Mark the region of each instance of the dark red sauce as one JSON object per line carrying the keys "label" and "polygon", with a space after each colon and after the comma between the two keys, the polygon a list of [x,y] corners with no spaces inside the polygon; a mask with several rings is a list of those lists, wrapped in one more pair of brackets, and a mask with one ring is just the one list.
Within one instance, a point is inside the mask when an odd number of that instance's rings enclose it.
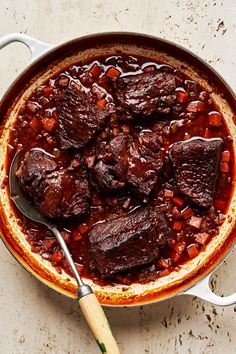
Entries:
{"label": "dark red sauce", "polygon": [[[125,214],[141,203],[138,198],[127,190],[114,195],[104,197],[91,189],[91,215],[79,223],[75,221],[58,221],[57,224],[82,275],[92,278],[96,282],[120,283],[127,284],[134,282],[147,282],[161,276],[168,275],[173,269],[178,270],[185,261],[198,255],[217,232],[224,219],[231,197],[233,186],[233,158],[232,141],[222,115],[208,93],[204,89],[196,90],[196,83],[182,73],[176,71],[177,77],[177,101],[171,114],[160,118],[163,124],[160,134],[160,140],[163,152],[167,155],[169,146],[175,142],[185,140],[195,136],[207,138],[220,137],[223,141],[223,146],[220,169],[214,202],[214,206],[209,210],[204,210],[188,204],[179,193],[173,182],[173,175],[168,164],[165,165],[164,172],[149,200],[141,202],[159,206],[164,213],[172,229],[172,241],[160,251],[160,258],[150,264],[115,275],[110,279],[105,281],[101,279],[99,273],[91,268],[87,240],[87,232],[94,223],[104,220],[111,220]],[[91,62],[71,66],[36,89],[20,111],[9,141],[9,164],[16,151],[20,149],[27,151],[34,147],[39,147],[54,155],[61,161],[68,158],[69,152],[61,152],[55,133],[57,122],[57,110],[53,103],[53,98],[61,87],[72,86],[92,92],[94,96],[94,100],[99,107],[114,107],[112,87],[108,78],[114,79],[119,75],[126,75],[130,73],[138,73],[155,68],[162,71],[174,71],[175,69],[162,63],[152,62],[146,58],[120,55],[109,57],[100,57]],[[59,272],[63,269],[70,273],[69,267],[55,239],[49,230],[38,224],[30,221],[14,208],[19,221],[33,252],[38,252],[43,258],[52,262]],[[83,154],[87,164],[91,163],[93,148],[107,142],[111,138],[120,134],[128,135],[147,129],[154,131],[160,127],[156,120],[119,122],[116,115],[112,115],[105,127],[100,132],[98,136],[83,149]]]}

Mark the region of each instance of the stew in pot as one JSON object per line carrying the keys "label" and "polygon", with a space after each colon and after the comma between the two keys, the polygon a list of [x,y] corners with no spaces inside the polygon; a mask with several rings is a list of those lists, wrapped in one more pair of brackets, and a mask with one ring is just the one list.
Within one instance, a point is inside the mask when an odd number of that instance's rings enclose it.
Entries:
{"label": "stew in pot", "polygon": [[[232,139],[222,116],[209,93],[196,82],[171,66],[142,57],[127,56],[122,54],[108,57],[100,57],[90,62],[70,66],[35,90],[20,111],[9,141],[8,165],[18,149],[22,149],[24,153],[17,174],[22,188],[27,196],[46,217],[54,219],[64,238],[81,274],[101,284],[147,282],[169,274],[179,269],[183,263],[196,256],[204,249],[211,238],[218,233],[219,226],[223,223],[233,188],[233,160]],[[46,228],[27,219],[14,209],[32,250],[51,262],[59,272],[63,269],[70,274],[70,269],[55,238]]]}

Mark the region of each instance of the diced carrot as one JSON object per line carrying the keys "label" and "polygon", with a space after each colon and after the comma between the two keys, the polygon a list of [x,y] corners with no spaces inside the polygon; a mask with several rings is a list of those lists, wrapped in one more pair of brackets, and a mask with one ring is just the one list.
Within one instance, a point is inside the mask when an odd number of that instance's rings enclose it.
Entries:
{"label": "diced carrot", "polygon": [[174,197],[173,199],[173,203],[179,208],[181,208],[183,206],[184,202],[184,200],[182,198],[178,197]]}
{"label": "diced carrot", "polygon": [[84,265],[82,264],[75,263],[77,269],[79,273],[82,273],[84,269]]}
{"label": "diced carrot", "polygon": [[57,126],[57,121],[53,118],[43,118],[42,121],[42,123],[45,129],[49,132],[54,132]]}
{"label": "diced carrot", "polygon": [[206,138],[211,138],[212,135],[210,130],[207,128],[206,127],[203,137]]}
{"label": "diced carrot", "polygon": [[105,75],[108,77],[112,78],[113,79],[117,79],[121,74],[121,72],[117,69],[114,67],[109,67],[111,68],[107,68],[109,69],[107,70]]}
{"label": "diced carrot", "polygon": [[172,225],[173,230],[180,231],[182,230],[184,226],[184,222],[182,221],[174,221],[173,226]]}
{"label": "diced carrot", "polygon": [[209,120],[209,125],[212,126],[217,127],[221,126],[222,122],[222,115],[218,112],[211,112],[208,114]]}
{"label": "diced carrot", "polygon": [[187,207],[181,211],[181,214],[184,219],[188,219],[189,218],[194,214],[192,209],[189,207]]}
{"label": "diced carrot", "polygon": [[214,203],[215,208],[218,209],[223,210],[225,207],[225,202],[221,200],[215,200]]}
{"label": "diced carrot", "polygon": [[80,225],[79,227],[79,231],[82,235],[83,234],[87,232],[89,228],[87,224],[84,223]]}
{"label": "diced carrot", "polygon": [[156,263],[156,267],[159,268],[167,269],[168,268],[171,266],[171,260],[170,258],[166,259],[164,258],[160,258]]}
{"label": "diced carrot", "polygon": [[194,101],[190,102],[187,106],[186,110],[189,112],[194,112],[192,113],[201,112],[205,110],[205,103],[201,101]]}
{"label": "diced carrot", "polygon": [[51,238],[49,239],[44,239],[42,242],[45,253],[46,252],[53,248],[57,243],[57,242],[56,238]]}
{"label": "diced carrot", "polygon": [[193,258],[196,257],[199,253],[199,251],[196,244],[192,244],[187,247],[187,251],[189,258]]}
{"label": "diced carrot", "polygon": [[70,233],[65,231],[61,231],[61,234],[66,244],[69,244],[71,240],[70,237]]}
{"label": "diced carrot", "polygon": [[33,130],[38,131],[42,128],[40,121],[35,117],[30,121],[29,125]]}
{"label": "diced carrot", "polygon": [[184,136],[184,140],[188,140],[192,137],[191,136],[189,133],[185,132]]}
{"label": "diced carrot", "polygon": [[60,263],[62,261],[63,257],[62,253],[59,249],[58,251],[55,251],[50,257],[50,261],[57,263]]}
{"label": "diced carrot", "polygon": [[29,102],[26,104],[26,108],[29,113],[34,113],[38,110],[38,106],[37,104],[32,102]]}
{"label": "diced carrot", "polygon": [[197,229],[200,229],[202,222],[202,218],[194,216],[191,216],[191,218],[189,222],[189,225]]}
{"label": "diced carrot", "polygon": [[73,230],[72,233],[72,237],[74,241],[77,241],[82,239],[82,235],[77,231],[79,230]]}
{"label": "diced carrot", "polygon": [[173,198],[174,193],[173,192],[172,190],[166,190],[165,188],[164,192],[164,196],[166,199],[170,199]]}
{"label": "diced carrot", "polygon": [[180,219],[181,217],[181,213],[177,207],[175,207],[177,206],[173,207],[172,212],[173,217],[176,219]]}
{"label": "diced carrot", "polygon": [[195,240],[202,245],[205,245],[210,236],[208,233],[204,232],[203,233],[199,233],[195,235]]}
{"label": "diced carrot", "polygon": [[173,247],[173,248],[178,254],[182,254],[186,248],[186,243],[182,241],[177,241],[179,242],[176,242],[174,246]]}
{"label": "diced carrot", "polygon": [[226,150],[224,152],[223,150],[221,157],[221,161],[224,162],[229,163],[230,161],[230,156],[231,158],[230,153],[230,151]]}
{"label": "diced carrot", "polygon": [[221,162],[220,165],[220,171],[224,173],[228,173],[229,171],[229,164],[225,162]]}
{"label": "diced carrot", "polygon": [[100,75],[102,71],[102,69],[96,62],[90,69],[89,71],[90,75],[94,78],[98,78]]}
{"label": "diced carrot", "polygon": [[[73,81],[72,80],[70,84],[71,86],[71,87],[79,91],[80,91],[82,87],[80,83]],[[93,80],[91,78],[88,79]]]}
{"label": "diced carrot", "polygon": [[180,260],[181,256],[179,253],[172,251],[170,254],[171,259],[176,263]]}
{"label": "diced carrot", "polygon": [[180,103],[185,103],[187,101],[188,97],[188,93],[182,91],[178,91],[177,94],[177,101]]}
{"label": "diced carrot", "polygon": [[103,108],[106,106],[106,100],[104,99],[100,99],[102,100],[97,100],[96,104],[97,104],[98,107]]}
{"label": "diced carrot", "polygon": [[52,94],[53,90],[53,87],[52,87],[48,85],[49,86],[45,86],[43,89],[44,95],[48,96]]}
{"label": "diced carrot", "polygon": [[209,93],[206,91],[201,91],[199,94],[199,99],[202,101],[207,101],[209,98]]}
{"label": "diced carrot", "polygon": [[160,277],[166,276],[170,274],[170,270],[169,269],[166,269],[159,271],[158,274]]}
{"label": "diced carrot", "polygon": [[69,83],[69,77],[62,75],[59,77],[58,85],[59,83],[59,86],[63,87],[67,87]]}

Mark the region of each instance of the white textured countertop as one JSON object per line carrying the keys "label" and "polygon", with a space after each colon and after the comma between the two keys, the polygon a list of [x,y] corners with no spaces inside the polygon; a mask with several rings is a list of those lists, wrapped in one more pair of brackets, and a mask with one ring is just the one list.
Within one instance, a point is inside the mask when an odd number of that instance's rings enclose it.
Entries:
{"label": "white textured countertop", "polygon": [[[0,35],[18,31],[29,34],[49,43],[58,43],[86,34],[105,31],[134,31],[156,35],[179,43],[195,52],[217,69],[236,90],[236,0],[163,0],[133,0],[127,1],[105,0],[0,0]],[[0,354],[29,354],[53,353],[58,354],[97,353],[97,348],[83,319],[76,303],[59,295],[38,282],[22,269],[0,242]],[[119,344],[122,353],[131,354],[152,353],[209,354],[236,353],[236,307],[218,308],[192,297],[182,296],[164,302],[144,307],[125,309],[107,309],[106,311]],[[0,87],[1,96],[10,83],[24,67],[29,59],[29,51],[19,42],[1,50],[0,61],[1,68]],[[216,293],[227,295],[236,290],[236,254],[235,250],[222,267],[214,273],[213,282]]]}

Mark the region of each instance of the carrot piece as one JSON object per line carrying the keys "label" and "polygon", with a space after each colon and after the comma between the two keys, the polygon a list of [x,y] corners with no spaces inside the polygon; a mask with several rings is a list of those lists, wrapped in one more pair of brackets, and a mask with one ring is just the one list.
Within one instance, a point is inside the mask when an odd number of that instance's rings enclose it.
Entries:
{"label": "carrot piece", "polygon": [[230,161],[230,156],[231,158],[230,151],[226,150],[222,152],[221,158],[221,162],[224,162],[229,163]]}
{"label": "carrot piece", "polygon": [[174,193],[173,192],[172,190],[166,190],[165,188],[164,192],[164,196],[166,199],[170,199],[173,198]]}
{"label": "carrot piece", "polygon": [[109,69],[107,70],[105,75],[110,78],[113,79],[117,79],[121,74],[121,72],[117,69],[114,67],[109,67],[111,68],[107,68]]}
{"label": "carrot piece", "polygon": [[82,264],[75,263],[77,269],[79,273],[82,273],[84,269],[84,265]]}
{"label": "carrot piece", "polygon": [[29,125],[33,130],[38,131],[41,129],[41,125],[39,120],[35,117],[30,121]]}
{"label": "carrot piece", "polygon": [[57,123],[55,119],[53,118],[43,118],[42,121],[43,126],[48,132],[52,132],[55,131],[56,127],[57,127]]}
{"label": "carrot piece", "polygon": [[96,105],[101,108],[104,108],[106,105],[106,100],[104,99],[100,99],[102,100],[97,100]]}
{"label": "carrot piece", "polygon": [[89,70],[89,74],[94,78],[98,78],[100,75],[102,71],[102,69],[96,62]]}
{"label": "carrot piece", "polygon": [[190,102],[187,106],[186,110],[189,112],[194,112],[192,113],[201,112],[205,110],[205,103],[201,101],[194,101]]}
{"label": "carrot piece", "polygon": [[172,262],[173,261],[169,258],[167,259],[163,258],[160,258],[156,263],[156,267],[159,268],[166,269],[170,267]]}
{"label": "carrot piece", "polygon": [[53,91],[53,87],[52,87],[48,85],[49,86],[45,86],[43,89],[44,94],[47,96],[51,95]]}
{"label": "carrot piece", "polygon": [[182,230],[184,226],[184,222],[182,221],[174,221],[172,228],[173,230],[180,231]]}
{"label": "carrot piece", "polygon": [[206,138],[211,138],[212,135],[211,134],[210,130],[207,128],[206,127],[203,137]]}
{"label": "carrot piece", "polygon": [[59,77],[58,85],[59,83],[59,86],[63,87],[67,87],[69,83],[69,77],[62,75]]}
{"label": "carrot piece", "polygon": [[35,113],[38,109],[39,108],[37,104],[32,102],[28,102],[26,105],[26,108],[29,113]]}
{"label": "carrot piece", "polygon": [[179,242],[176,242],[174,246],[173,245],[173,249],[179,254],[182,254],[186,248],[186,243],[181,241],[177,241]]}
{"label": "carrot piece", "polygon": [[191,218],[189,222],[189,225],[197,229],[200,229],[202,222],[202,218],[194,216],[191,216]]}
{"label": "carrot piece", "polygon": [[222,115],[218,112],[211,112],[208,114],[209,120],[209,125],[212,126],[217,127],[221,126],[222,122]]}
{"label": "carrot piece", "polygon": [[210,236],[208,233],[204,232],[203,233],[199,233],[195,235],[195,240],[202,245],[205,245]]}
{"label": "carrot piece", "polygon": [[70,233],[65,231],[61,231],[61,234],[66,244],[69,244],[71,240],[70,237]]}
{"label": "carrot piece", "polygon": [[172,251],[174,252],[171,252],[170,256],[172,260],[176,263],[180,260],[181,256],[181,255],[176,252]]}
{"label": "carrot piece", "polygon": [[87,232],[89,228],[87,224],[84,223],[80,225],[79,227],[79,231],[82,235],[83,234]]}
{"label": "carrot piece", "polygon": [[53,248],[57,243],[57,242],[56,238],[51,238],[49,239],[44,239],[42,242],[45,253],[46,252]]}
{"label": "carrot piece", "polygon": [[207,101],[209,98],[209,93],[206,91],[201,91],[199,94],[199,99],[202,101]]}
{"label": "carrot piece", "polygon": [[177,102],[181,103],[185,103],[186,102],[188,98],[188,94],[187,93],[182,91],[178,91],[177,94]]}
{"label": "carrot piece", "polygon": [[196,244],[192,244],[187,247],[187,251],[189,258],[193,258],[196,257],[199,253],[199,251]]}
{"label": "carrot piece", "polygon": [[62,261],[63,257],[62,253],[59,249],[58,251],[55,251],[50,257],[50,261],[56,263],[60,263]]}
{"label": "carrot piece", "polygon": [[72,233],[72,237],[74,241],[77,241],[82,239],[82,235],[77,231],[79,230],[73,230]]}
{"label": "carrot piece", "polygon": [[172,212],[173,217],[176,219],[182,218],[181,217],[181,213],[177,207],[175,207],[177,206],[173,207]]}
{"label": "carrot piece", "polygon": [[220,171],[224,173],[228,173],[229,171],[229,164],[225,162],[221,162],[220,165]]}
{"label": "carrot piece", "polygon": [[166,268],[166,269],[159,271],[158,275],[161,277],[166,276],[170,274],[170,270]]}
{"label": "carrot piece", "polygon": [[186,219],[190,218],[194,214],[192,209],[190,207],[186,207],[185,209],[181,211],[181,214],[184,219]]}
{"label": "carrot piece", "polygon": [[181,208],[183,206],[184,202],[185,201],[181,198],[179,197],[175,197],[173,198],[173,202],[177,207]]}

